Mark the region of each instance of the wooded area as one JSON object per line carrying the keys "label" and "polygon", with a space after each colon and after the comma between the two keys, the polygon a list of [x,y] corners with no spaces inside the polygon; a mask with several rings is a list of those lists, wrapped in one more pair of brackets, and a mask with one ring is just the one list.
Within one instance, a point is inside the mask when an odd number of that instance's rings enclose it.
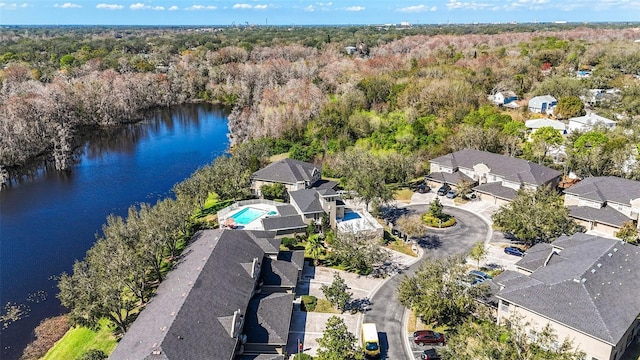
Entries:
{"label": "wooded area", "polygon": [[[376,152],[410,154],[420,159],[465,147],[523,156],[543,162],[539,149],[525,146],[522,122],[530,116],[527,112],[488,108],[487,94],[509,89],[522,97],[548,93],[560,99],[563,108],[570,109],[571,101],[591,89],[617,89],[620,95],[594,106],[599,114],[619,121],[618,131],[598,131],[604,137],[598,145],[582,151],[574,146],[579,135],[569,139],[568,169],[582,174],[599,175],[610,174],[638,178],[637,169],[619,166],[636,151],[637,134],[635,121],[640,114],[640,85],[637,76],[640,72],[640,52],[634,40],[640,37],[639,29],[621,26],[573,28],[550,24],[536,27],[530,25],[417,27],[403,30],[371,27],[269,28],[236,27],[209,29],[166,28],[7,28],[0,30],[0,82],[0,173],[4,182],[33,159],[43,156],[52,160],[58,170],[72,167],[78,134],[139,120],[147,109],[197,101],[215,102],[231,107],[230,126],[232,144],[263,137],[284,138],[292,142],[294,157],[311,160],[342,151],[353,145]],[[368,46],[368,55],[346,53],[343,47],[363,42]],[[592,76],[583,80],[574,76],[578,69],[590,69]],[[590,159],[599,160],[586,166],[585,162]]]}
{"label": "wooded area", "polygon": [[[100,318],[107,317],[124,333],[131,320],[129,313],[144,305],[193,231],[204,225],[195,221],[213,192],[226,202],[248,196],[249,175],[264,165],[268,155],[286,152],[294,159],[323,163],[323,175],[343,179],[347,188],[356,192],[367,207],[388,201],[392,195],[390,184],[403,184],[425,172],[427,159],[450,151],[469,148],[517,156],[581,175],[612,175],[640,179],[638,156],[640,105],[640,42],[640,29],[629,27],[543,27],[506,25],[502,26],[418,27],[404,30],[364,27],[287,29],[237,27],[214,29],[160,28],[4,28],[0,30],[0,183],[6,183],[30,162],[44,157],[62,171],[72,168],[81,133],[102,131],[144,118],[145,110],[203,100],[231,107],[229,125],[234,155],[220,157],[174,187],[176,198],[130,208],[127,218],[110,216],[84,260],[76,262],[72,273],[61,276],[59,297],[74,322],[96,327]],[[576,132],[565,138],[543,129],[528,141],[524,121],[534,117],[525,107],[515,110],[492,105],[486,95],[511,90],[521,98],[549,94],[559,99],[560,117],[581,114],[585,109],[575,102],[590,89],[614,89],[616,95],[591,105],[589,110],[617,121],[616,129],[597,128],[588,132]],[[472,299],[456,304],[440,303],[452,324],[467,324],[470,332],[478,325],[465,323]],[[414,293],[424,285],[408,279],[400,289],[402,303],[413,307],[427,300]],[[343,47],[365,42],[369,52],[349,55]],[[550,148],[565,144],[567,159],[551,159]],[[590,78],[577,78],[577,70],[590,70]],[[439,313],[422,313],[425,318],[438,319]],[[368,264],[355,264],[351,268],[368,268]]]}

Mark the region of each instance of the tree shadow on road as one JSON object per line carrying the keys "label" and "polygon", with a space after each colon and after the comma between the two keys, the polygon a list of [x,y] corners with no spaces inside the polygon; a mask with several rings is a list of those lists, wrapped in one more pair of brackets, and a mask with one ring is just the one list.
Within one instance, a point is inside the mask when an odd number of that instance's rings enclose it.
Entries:
{"label": "tree shadow on road", "polygon": [[389,207],[385,207],[381,209],[382,211],[382,217],[385,221],[387,223],[391,222],[391,223],[395,224],[400,217],[404,215],[407,215],[412,212],[410,209],[404,208],[399,208],[391,206]]}
{"label": "tree shadow on road", "polygon": [[442,246],[442,242],[439,235],[426,235],[416,241],[418,246],[422,248],[429,249],[436,249],[441,247]]}

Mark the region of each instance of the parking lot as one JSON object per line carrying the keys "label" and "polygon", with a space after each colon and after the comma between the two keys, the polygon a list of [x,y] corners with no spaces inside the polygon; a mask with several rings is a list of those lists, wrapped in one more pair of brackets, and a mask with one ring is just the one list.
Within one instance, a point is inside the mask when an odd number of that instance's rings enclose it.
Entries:
{"label": "parking lot", "polygon": [[413,356],[414,359],[420,359],[420,356],[425,349],[434,348],[439,353],[437,354],[441,354],[441,349],[443,348],[442,346],[432,345],[426,345],[424,346],[418,345],[413,342],[413,339],[410,335],[408,340],[410,345],[411,345],[411,349]]}
{"label": "parking lot", "polygon": [[[490,243],[486,245],[487,253],[486,258],[480,261],[480,267],[494,268],[498,267],[504,270],[516,270],[515,263],[519,261],[521,257],[510,255],[504,253],[504,248],[508,244],[500,243]],[[476,261],[469,258],[467,260],[468,265],[469,264],[474,266],[478,265]]]}

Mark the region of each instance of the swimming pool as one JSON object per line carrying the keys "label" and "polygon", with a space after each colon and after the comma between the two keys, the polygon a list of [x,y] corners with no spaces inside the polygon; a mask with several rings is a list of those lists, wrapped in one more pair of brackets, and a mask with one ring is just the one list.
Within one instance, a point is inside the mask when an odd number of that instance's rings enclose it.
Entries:
{"label": "swimming pool", "polygon": [[355,212],[345,212],[343,217],[343,221],[347,221],[351,220],[360,219],[361,217],[359,213]]}
{"label": "swimming pool", "polygon": [[247,207],[237,212],[231,216],[237,224],[246,225],[252,222],[267,213],[267,211],[249,207]]}

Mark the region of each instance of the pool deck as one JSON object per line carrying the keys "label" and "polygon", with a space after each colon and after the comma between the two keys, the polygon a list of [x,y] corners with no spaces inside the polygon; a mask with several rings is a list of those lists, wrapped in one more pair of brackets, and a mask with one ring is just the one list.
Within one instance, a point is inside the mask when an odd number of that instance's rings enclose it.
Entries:
{"label": "pool deck", "polygon": [[[272,216],[279,216],[277,205],[269,203],[250,201],[247,203],[239,202],[218,212],[219,224],[225,224],[226,220],[233,217],[236,214],[247,208],[252,208],[266,212],[247,224],[236,224],[236,229],[249,230],[262,230],[262,223],[260,219]],[[278,214],[269,214],[272,212],[276,212]]]}

